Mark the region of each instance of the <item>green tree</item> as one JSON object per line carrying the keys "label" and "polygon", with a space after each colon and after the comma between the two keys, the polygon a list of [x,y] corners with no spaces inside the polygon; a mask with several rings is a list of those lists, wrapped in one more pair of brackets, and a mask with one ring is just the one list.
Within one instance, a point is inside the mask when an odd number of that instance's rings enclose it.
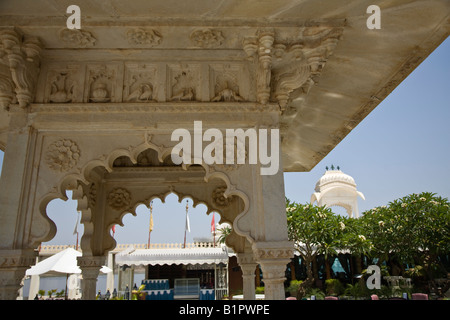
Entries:
{"label": "green tree", "polygon": [[341,249],[346,249],[354,255],[359,256],[368,254],[372,250],[373,246],[372,242],[370,240],[366,235],[366,230],[361,219],[355,218],[343,217],[343,222],[345,225],[341,246]]}
{"label": "green tree", "polygon": [[220,231],[220,235],[218,239],[218,242],[225,245],[226,237],[231,233],[232,229],[229,225],[224,225],[223,227],[219,228],[218,229],[219,233]]}
{"label": "green tree", "polygon": [[366,237],[370,239],[373,245],[373,254],[380,258],[380,262],[395,259],[401,263],[411,263],[423,265],[426,273],[431,280],[433,276],[433,270],[443,267],[439,264],[438,255],[450,253],[450,213],[448,200],[427,191],[420,194],[412,194],[393,201],[386,206],[378,207],[364,212],[361,220],[365,228]]}
{"label": "green tree", "polygon": [[286,209],[288,228],[288,236],[290,240],[294,242],[295,248],[305,262],[307,273],[306,285],[311,285],[313,281],[312,261],[320,254],[324,254],[326,263],[326,271],[327,279],[331,278],[330,267],[328,257],[337,253],[337,250],[343,246],[343,233],[345,226],[343,217],[333,214],[330,208],[308,204],[305,205],[296,203],[286,199]]}

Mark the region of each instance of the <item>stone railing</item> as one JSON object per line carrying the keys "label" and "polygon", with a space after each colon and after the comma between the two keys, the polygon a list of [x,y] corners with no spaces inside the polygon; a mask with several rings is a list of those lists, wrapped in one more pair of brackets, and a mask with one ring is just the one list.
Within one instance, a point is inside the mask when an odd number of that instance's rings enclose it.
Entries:
{"label": "stone railing", "polygon": [[[68,248],[72,248],[75,249],[75,245],[42,245],[39,250],[39,255],[52,255],[57,253]],[[180,249],[185,246],[181,243],[150,243],[150,249]],[[113,252],[119,252],[126,249],[132,245],[135,249],[147,249],[147,244],[117,244]],[[194,243],[186,243],[186,249],[199,248],[213,248],[215,243],[207,242],[196,242]],[[80,246],[78,246],[78,251],[81,252]],[[220,247],[220,244],[216,244],[216,247]]]}
{"label": "stone railing", "polygon": [[[180,243],[152,243],[154,244],[150,244],[150,248],[148,249],[179,249],[184,248],[184,244]],[[193,243],[186,243],[186,249],[199,248],[212,248],[214,247],[214,243],[208,242],[197,242]],[[130,246],[134,246],[135,249],[147,249],[147,244],[117,244],[116,249],[115,247],[114,251],[120,251],[124,250]],[[220,244],[216,244],[215,248],[216,247],[220,247]]]}
{"label": "stone railing", "polygon": [[[43,245],[39,247],[39,254],[42,255],[52,255],[69,248],[75,249],[76,246],[74,245]],[[78,247],[78,251],[81,252],[81,250],[79,246]]]}

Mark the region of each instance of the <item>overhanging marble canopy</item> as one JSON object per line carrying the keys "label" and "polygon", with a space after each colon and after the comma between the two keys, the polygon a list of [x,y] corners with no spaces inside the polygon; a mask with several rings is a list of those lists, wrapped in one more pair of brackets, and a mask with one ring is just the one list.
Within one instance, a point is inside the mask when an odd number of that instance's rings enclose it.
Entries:
{"label": "overhanging marble canopy", "polygon": [[[274,32],[272,81],[281,80],[280,86],[287,85],[288,93],[277,95],[284,103],[281,122],[283,166],[285,172],[309,171],[318,163],[417,67],[449,34],[449,2],[445,0],[394,0],[381,2],[381,29],[369,30],[366,25],[369,15],[366,11],[373,1],[341,1],[329,0],[318,2],[313,0],[253,1],[229,1],[221,2],[201,0],[185,1],[151,1],[137,0],[132,3],[108,0],[79,0],[75,3],[81,8],[81,31],[74,35],[78,41],[67,41],[66,33],[67,7],[57,2],[21,0],[5,0],[0,2],[0,28],[18,27],[24,34],[40,38],[44,48],[41,54],[41,64],[45,66],[48,62],[113,61],[160,61],[164,59],[186,64],[211,58],[232,61],[246,61],[245,41],[268,26]],[[283,46],[300,34],[320,42],[320,37],[327,29],[340,33],[325,44],[323,51],[331,53],[326,57],[318,57],[323,70],[309,81],[310,86],[288,87],[297,79],[287,77],[301,57],[286,65],[280,64],[288,48]],[[6,149],[10,114],[0,107],[0,149]],[[45,91],[39,87],[33,105],[37,107],[46,100],[38,95]],[[70,113],[81,106],[72,98]],[[81,123],[74,123],[73,128],[85,130]],[[212,97],[197,96],[202,103]],[[144,36],[143,41],[131,36]],[[243,68],[232,71],[242,74]],[[83,92],[79,91],[78,98],[83,98]],[[41,70],[41,76],[45,77],[45,70]],[[165,101],[160,96],[156,101]],[[294,46],[289,50],[296,53]],[[159,90],[161,96],[165,91]]]}

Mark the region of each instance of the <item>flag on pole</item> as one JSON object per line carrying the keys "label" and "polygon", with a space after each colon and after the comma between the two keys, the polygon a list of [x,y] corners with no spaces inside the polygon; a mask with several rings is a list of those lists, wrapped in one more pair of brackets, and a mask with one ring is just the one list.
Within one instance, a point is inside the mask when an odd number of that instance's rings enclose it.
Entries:
{"label": "flag on pole", "polygon": [[113,225],[112,230],[113,234],[113,238],[115,234],[115,225]]}
{"label": "flag on pole", "polygon": [[78,233],[78,222],[79,218],[78,220],[79,213],[78,211],[76,223],[74,230],[73,235],[77,235]]}
{"label": "flag on pole", "polygon": [[150,205],[150,218],[149,227],[149,231],[150,233],[153,229],[154,224],[153,223],[152,208],[153,208],[152,206],[152,202]]}
{"label": "flag on pole", "polygon": [[211,232],[212,234],[215,230],[215,216],[213,212],[213,214],[211,224]]}
{"label": "flag on pole", "polygon": [[80,212],[78,212],[77,217],[77,219],[73,234],[74,236],[75,234],[77,238],[76,239],[76,243],[75,250],[78,250],[79,235],[78,230],[78,223]]}
{"label": "flag on pole", "polygon": [[151,233],[153,229],[153,218],[152,214],[153,206],[151,201],[150,206],[150,216],[149,227],[148,240],[147,249],[150,249],[150,243]]}
{"label": "flag on pole", "polygon": [[188,203],[187,201],[186,208],[186,221],[185,230],[189,232],[190,232],[190,226],[188,212]]}
{"label": "flag on pole", "polygon": [[150,233],[153,229],[154,224],[153,221],[153,217],[151,213],[150,217],[149,230]]}

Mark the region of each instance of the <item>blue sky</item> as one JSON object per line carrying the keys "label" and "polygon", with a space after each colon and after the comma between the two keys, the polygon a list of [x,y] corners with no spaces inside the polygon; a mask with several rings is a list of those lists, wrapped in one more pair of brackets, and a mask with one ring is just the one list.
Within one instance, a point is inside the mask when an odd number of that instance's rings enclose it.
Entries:
{"label": "blue sky", "polygon": [[[449,101],[450,83],[450,40],[448,39],[439,47],[353,130],[310,172],[298,173],[285,173],[285,191],[288,198],[294,201],[304,203],[309,202],[315,184],[325,171],[325,167],[332,164],[340,166],[342,171],[352,176],[356,181],[358,190],[364,193],[366,200],[359,200],[360,212],[389,202],[412,193],[427,191],[449,198],[450,194],[450,105]],[[185,215],[186,200],[179,204],[177,197],[172,194],[167,197],[165,205],[155,199],[153,206],[154,229],[151,235],[151,243],[182,243],[184,239]],[[46,244],[75,244],[77,238],[72,234],[78,216],[75,201],[53,200],[48,207],[48,215],[57,224],[58,232],[54,239]],[[117,226],[115,237],[118,243],[147,243],[148,237],[149,211],[144,205],[137,209],[137,217],[129,214],[124,217],[124,227]],[[206,216],[206,206],[200,205],[194,209],[189,200],[189,212],[191,232],[187,234],[187,242],[192,242],[195,237],[210,237],[211,216]],[[0,151],[0,165],[3,161],[3,153]],[[81,238],[83,229],[82,224],[79,229]],[[217,213],[215,217],[216,223],[219,218]]]}

